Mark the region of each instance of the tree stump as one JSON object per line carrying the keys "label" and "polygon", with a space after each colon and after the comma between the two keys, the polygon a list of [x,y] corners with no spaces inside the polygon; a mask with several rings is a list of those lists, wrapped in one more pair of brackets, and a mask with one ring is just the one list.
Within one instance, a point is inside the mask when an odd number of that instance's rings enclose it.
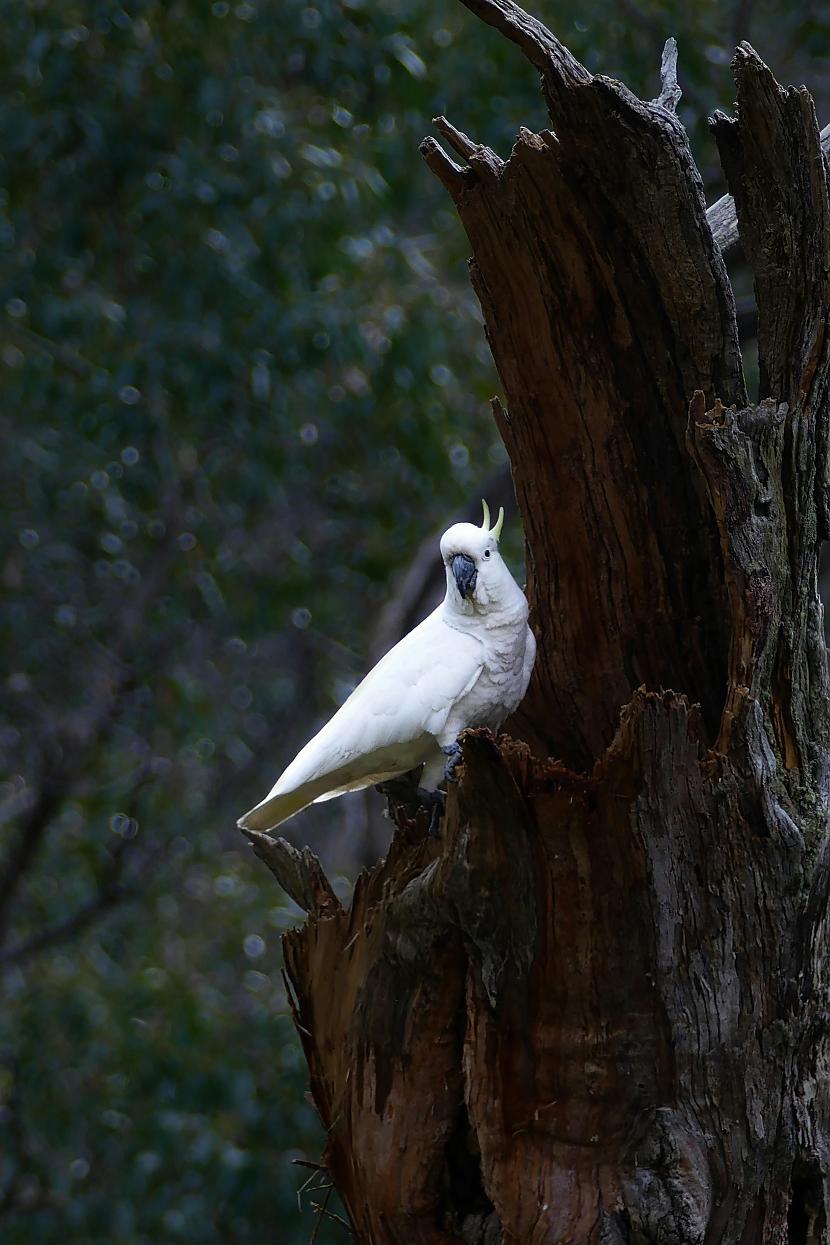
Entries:
{"label": "tree stump", "polygon": [[830,240],[827,173],[809,93],[782,87],[746,43],[736,52],[737,116],[712,121],[736,214],[741,247],[755,275],[761,400],[747,399],[732,290],[721,252],[723,204],[710,214],[676,107],[675,49],[667,44],[660,98],[644,103],[617,82],[587,73],[549,31],[508,0],[464,0],[468,8],[517,44],[539,73],[553,129],[521,133],[507,161],[439,118],[436,126],[463,166],[426,138],[422,153],[451,196],[472,243],[471,273],[507,402],[493,406],[509,455],[527,539],[527,590],[540,653],[526,702],[500,738],[468,731],[439,843],[425,838],[425,817],[400,808],[389,856],[358,879],[350,908],[341,908],[316,863],[266,836],[251,836],[311,915],[284,939],[285,966],[316,1105],[329,1136],[325,1158],[360,1241],[378,1245],[706,1243],[818,1245],[828,1239],[828,798],[830,747],[827,664],[816,570],[820,542],[828,537],[828,311]]}

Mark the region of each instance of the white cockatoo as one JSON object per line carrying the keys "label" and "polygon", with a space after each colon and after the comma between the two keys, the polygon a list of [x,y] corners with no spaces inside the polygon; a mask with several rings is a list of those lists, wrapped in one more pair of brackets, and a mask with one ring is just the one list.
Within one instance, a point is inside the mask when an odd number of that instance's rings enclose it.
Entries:
{"label": "white cockatoo", "polygon": [[239,819],[240,829],[271,830],[308,805],[388,781],[423,765],[422,787],[435,789],[458,754],[457,736],[467,727],[497,727],[517,708],[527,688],[536,655],[536,640],[528,625],[528,601],[499,554],[498,543],[504,519],[503,508],[491,529],[488,505],[483,501],[484,521],[480,528],[466,522],[453,525],[441,536],[440,549],[446,572],[446,594],[442,603],[384,656],[355,689],[326,725],[308,742],[281,775],[267,796]]}

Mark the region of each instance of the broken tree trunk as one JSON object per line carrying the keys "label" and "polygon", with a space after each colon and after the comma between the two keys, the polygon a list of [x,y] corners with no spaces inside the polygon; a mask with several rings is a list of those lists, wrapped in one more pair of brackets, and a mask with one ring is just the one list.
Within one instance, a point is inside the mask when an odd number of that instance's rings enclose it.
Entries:
{"label": "broken tree trunk", "polygon": [[285,962],[314,1099],[328,1133],[326,1161],[360,1240],[375,1245],[708,1243],[816,1245],[828,1239],[830,1176],[828,1117],[828,677],[816,572],[819,543],[828,536],[827,470],[830,225],[826,169],[811,101],[805,90],[782,90],[747,44],[736,52],[737,115],[713,123],[758,301],[761,401],[746,398],[732,292],[721,253],[723,205],[711,219],[676,106],[673,47],[667,46],[660,99],[643,103],[617,82],[588,74],[546,29],[508,0],[465,0],[469,8],[517,44],[540,73],[553,130],[522,134],[505,162],[440,118],[437,127],[464,167],[426,139],[423,156],[450,193],[472,243],[471,273],[507,400],[494,408],[510,459],[527,538],[527,588],[540,651],[530,691],[507,737],[468,732],[439,843],[424,839],[424,818],[401,809],[388,857],[358,881],[350,908],[339,906],[316,863],[260,835],[259,850],[311,915],[285,938]]}

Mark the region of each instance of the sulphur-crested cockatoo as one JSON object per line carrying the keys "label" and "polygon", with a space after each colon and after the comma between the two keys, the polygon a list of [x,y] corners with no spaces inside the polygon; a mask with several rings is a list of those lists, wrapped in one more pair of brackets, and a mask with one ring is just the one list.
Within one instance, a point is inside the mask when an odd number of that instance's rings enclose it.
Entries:
{"label": "sulphur-crested cockatoo", "polygon": [[517,707],[527,690],[537,647],[528,623],[527,600],[502,559],[498,546],[504,515],[490,529],[488,508],[485,502],[483,526],[455,523],[441,537],[440,548],[448,584],[443,602],[378,662],[324,727],[305,746],[278,779],[270,793],[239,820],[241,829],[271,830],[310,804],[391,780],[423,764],[422,786],[436,788],[444,775],[446,759],[458,756],[457,737],[467,727],[497,728]]}

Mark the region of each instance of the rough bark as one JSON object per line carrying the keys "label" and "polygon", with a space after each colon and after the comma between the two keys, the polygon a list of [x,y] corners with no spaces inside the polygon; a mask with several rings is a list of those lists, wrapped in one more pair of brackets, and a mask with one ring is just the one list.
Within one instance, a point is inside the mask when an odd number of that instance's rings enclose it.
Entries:
{"label": "rough bark", "polygon": [[678,120],[671,48],[658,101],[640,102],[618,83],[588,74],[545,28],[507,0],[465,0],[470,9],[517,43],[540,73],[555,132],[521,133],[507,162],[440,119],[438,129],[466,167],[425,139],[424,157],[451,194],[472,243],[471,273],[508,403],[497,407],[528,540],[528,593],[540,649],[532,687],[508,737],[468,731],[439,843],[425,838],[426,815],[401,808],[388,857],[359,879],[347,910],[310,882],[307,923],[284,938],[285,962],[314,1099],[328,1132],[326,1160],[361,1241],[379,1245],[495,1244],[815,1245],[828,1239],[830,1179],[827,1022],[830,751],[827,662],[816,582],[817,547],[828,536],[827,413],[830,232],[826,167],[808,93],[782,90],[747,44],[736,52],[737,116],[713,121],[758,302],[761,402],[750,403],[745,392],[730,285],[685,134]]}

